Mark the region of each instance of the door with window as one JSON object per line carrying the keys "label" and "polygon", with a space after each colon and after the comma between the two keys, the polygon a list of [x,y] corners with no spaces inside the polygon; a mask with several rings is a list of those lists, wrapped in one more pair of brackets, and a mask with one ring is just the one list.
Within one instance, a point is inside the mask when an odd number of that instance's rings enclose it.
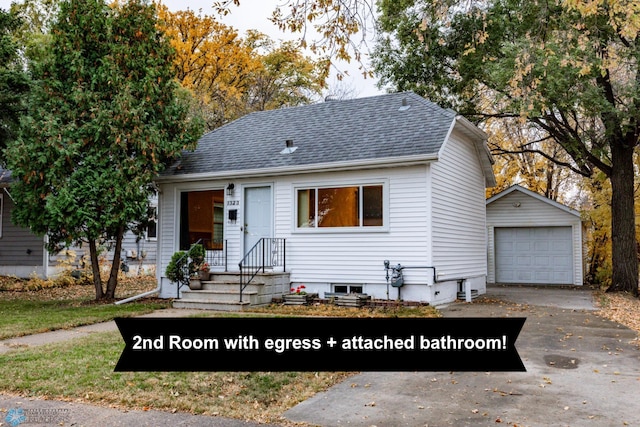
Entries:
{"label": "door with window", "polygon": [[273,233],[272,200],[272,191],[271,186],[262,186],[258,187],[246,187],[244,191],[244,253],[246,253],[262,238],[267,238],[272,237]]}

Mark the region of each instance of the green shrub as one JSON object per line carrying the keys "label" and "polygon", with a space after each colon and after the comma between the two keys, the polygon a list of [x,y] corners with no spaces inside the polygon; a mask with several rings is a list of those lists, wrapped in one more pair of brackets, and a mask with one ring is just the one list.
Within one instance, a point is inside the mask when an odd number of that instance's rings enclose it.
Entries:
{"label": "green shrub", "polygon": [[186,251],[179,251],[174,253],[170,262],[167,266],[165,273],[166,277],[173,282],[183,282],[185,279],[185,273],[182,265],[187,262]]}

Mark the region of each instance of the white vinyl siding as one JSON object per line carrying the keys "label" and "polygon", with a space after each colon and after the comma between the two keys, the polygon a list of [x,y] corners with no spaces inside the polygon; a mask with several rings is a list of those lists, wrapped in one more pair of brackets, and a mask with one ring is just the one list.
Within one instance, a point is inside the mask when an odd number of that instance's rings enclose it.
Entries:
{"label": "white vinyl siding", "polygon": [[[365,292],[383,292],[385,283],[384,260],[407,265],[423,264],[428,256],[426,205],[427,197],[426,175],[427,165],[414,167],[337,173],[281,178],[276,186],[275,200],[277,216],[275,237],[287,237],[287,269],[292,272],[291,281],[305,284],[308,288],[310,283],[333,284],[363,284],[374,285],[376,289],[365,286]],[[361,227],[356,230],[333,229],[313,230],[318,232],[306,232],[295,227],[296,222],[295,195],[297,189],[326,185],[331,186],[381,184],[383,185],[383,206],[384,227]]]}
{"label": "white vinyl siding", "polygon": [[[365,292],[377,292],[381,298],[386,288],[384,260],[407,265],[423,265],[429,256],[426,173],[428,165],[408,167],[365,171],[322,173],[286,176],[271,180],[234,180],[236,190],[234,195],[225,199],[225,236],[227,240],[229,271],[237,271],[239,262],[243,255],[243,220],[232,223],[227,218],[229,208],[239,209],[238,218],[244,218],[244,202],[241,198],[241,188],[269,184],[273,187],[274,209],[274,238],[286,238],[286,254],[287,271],[291,273],[292,282],[306,285],[312,292],[314,283],[328,291],[331,284],[365,284]],[[383,190],[385,227],[361,227],[357,230],[347,231],[338,228],[336,232],[324,230],[320,232],[300,232],[296,230],[295,192],[297,188],[320,186],[366,185],[372,183],[383,184]],[[158,279],[162,278],[167,265],[178,246],[180,192],[217,188],[228,183],[219,181],[204,181],[196,183],[166,184],[161,186],[159,206],[159,235],[158,242],[161,253],[158,266]],[[426,284],[426,280],[417,279],[412,282]],[[163,291],[160,295],[169,295],[172,290]],[[229,206],[237,200],[241,201],[237,205]],[[409,274],[425,276],[423,272]],[[169,285],[165,278],[163,286]]]}
{"label": "white vinyl siding", "polygon": [[[225,197],[225,233],[229,271],[238,271],[238,264],[244,254],[244,188],[269,185],[272,189],[273,205],[273,238],[286,238],[286,269],[293,285],[305,285],[309,292],[330,292],[337,286],[362,286],[364,292],[376,298],[386,298],[387,283],[384,266],[384,260],[407,267],[437,266],[440,280],[451,280],[441,286],[432,286],[433,271],[425,268],[404,270],[405,286],[401,289],[403,299],[419,301],[450,301],[455,298],[456,282],[451,279],[466,278],[477,289],[483,289],[487,270],[484,178],[475,146],[460,135],[446,144],[437,161],[407,166],[380,167],[348,171],[314,172],[256,178],[216,179],[160,184],[158,245],[161,255],[158,265],[158,278],[162,278],[167,265],[179,245],[180,192],[224,188],[232,181],[236,190],[234,195]],[[382,226],[335,227],[329,228],[298,227],[297,193],[302,189],[357,187],[382,186]],[[170,296],[176,289],[164,278],[162,296]],[[238,209],[238,222],[228,220],[228,209]],[[391,288],[389,297],[396,298],[399,290]]]}
{"label": "white vinyl siding", "polygon": [[476,150],[473,144],[457,133],[453,133],[451,137],[443,146],[438,161],[433,164],[432,183],[432,224],[433,264],[437,269],[440,280],[483,276],[487,274],[485,204],[485,180]]}
{"label": "white vinyl siding", "polygon": [[[497,263],[496,228],[505,228],[570,227],[571,232],[567,234],[568,244],[571,248],[572,258],[572,284],[581,286],[583,282],[582,239],[582,224],[579,214],[565,207],[554,206],[554,202],[545,200],[540,196],[533,197],[522,191],[515,190],[487,204],[488,268],[488,283],[497,283],[496,270]],[[550,279],[549,283],[557,283]]]}

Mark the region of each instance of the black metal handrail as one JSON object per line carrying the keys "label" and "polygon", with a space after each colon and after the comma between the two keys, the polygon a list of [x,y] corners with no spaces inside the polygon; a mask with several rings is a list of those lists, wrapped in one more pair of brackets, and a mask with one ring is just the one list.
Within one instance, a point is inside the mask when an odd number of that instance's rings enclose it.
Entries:
{"label": "black metal handrail", "polygon": [[[210,267],[217,266],[224,266],[224,272],[228,271],[227,246],[227,240],[213,240],[210,245],[205,245],[205,260],[209,265]],[[214,248],[210,250],[208,247]]]}
{"label": "black metal handrail", "polygon": [[282,238],[261,238],[246,254],[239,263],[240,277],[240,290],[239,301],[242,302],[243,292],[250,283],[261,270],[264,274],[266,268],[283,267],[283,271],[286,271],[286,239]]}

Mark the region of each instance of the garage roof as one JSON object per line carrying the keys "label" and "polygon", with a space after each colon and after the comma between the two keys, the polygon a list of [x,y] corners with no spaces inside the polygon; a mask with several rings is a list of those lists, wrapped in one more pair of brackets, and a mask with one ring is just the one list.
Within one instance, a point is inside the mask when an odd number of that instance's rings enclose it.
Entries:
{"label": "garage roof", "polygon": [[569,207],[541,195],[516,184],[486,200],[486,206],[516,191],[520,192],[559,209],[563,211],[578,217],[582,217],[581,216],[580,212]]}

